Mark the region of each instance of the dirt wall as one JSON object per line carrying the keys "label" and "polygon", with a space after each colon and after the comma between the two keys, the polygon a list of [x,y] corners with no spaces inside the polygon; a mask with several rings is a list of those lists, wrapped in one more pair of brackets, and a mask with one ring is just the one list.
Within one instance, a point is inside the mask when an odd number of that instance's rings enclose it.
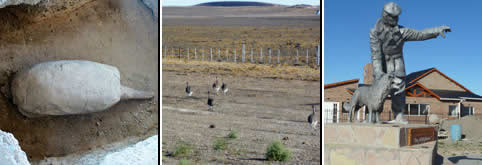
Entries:
{"label": "dirt wall", "polygon": [[31,160],[43,159],[44,157],[59,156],[77,152],[83,152],[130,137],[144,137],[158,133],[158,84],[158,62],[159,28],[158,21],[141,1],[123,0],[77,0],[55,1],[49,0],[33,6],[26,5],[12,6],[0,10],[0,43],[0,85],[7,84],[15,72],[37,63],[53,60],[66,60],[73,59],[94,61],[118,67],[121,74],[121,83],[127,86],[142,90],[152,91],[156,93],[155,99],[145,101],[124,101],[103,112],[84,115],[61,116],[30,119],[22,116],[8,98],[4,96],[0,96],[0,130],[11,132],[18,139],[21,146]]}

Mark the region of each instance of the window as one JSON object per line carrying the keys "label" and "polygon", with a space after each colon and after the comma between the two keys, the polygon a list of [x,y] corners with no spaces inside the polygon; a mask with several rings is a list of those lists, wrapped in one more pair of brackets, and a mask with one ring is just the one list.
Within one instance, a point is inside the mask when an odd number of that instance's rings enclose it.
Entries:
{"label": "window", "polygon": [[427,115],[430,109],[430,106],[426,104],[420,104],[420,114],[423,115]]}
{"label": "window", "polygon": [[430,109],[430,105],[426,104],[406,104],[406,107],[404,111],[404,114],[411,116],[418,116],[427,115]]}
{"label": "window", "polygon": [[457,116],[457,106],[455,105],[449,105],[449,115],[452,116]]}
{"label": "window", "polygon": [[419,111],[418,110],[419,104],[409,104],[409,110],[408,108],[409,112],[408,112],[410,116],[415,115],[419,115]]}
{"label": "window", "polygon": [[470,116],[474,115],[474,108],[471,106],[464,106],[461,113],[461,116]]}

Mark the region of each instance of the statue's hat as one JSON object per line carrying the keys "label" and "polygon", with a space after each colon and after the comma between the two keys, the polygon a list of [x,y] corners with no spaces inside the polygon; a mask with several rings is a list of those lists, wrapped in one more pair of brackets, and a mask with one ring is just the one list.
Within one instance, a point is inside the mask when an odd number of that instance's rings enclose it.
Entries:
{"label": "statue's hat", "polygon": [[401,13],[401,9],[398,5],[393,2],[389,2],[384,5],[384,10],[383,8],[384,12],[385,12],[392,16],[399,16]]}

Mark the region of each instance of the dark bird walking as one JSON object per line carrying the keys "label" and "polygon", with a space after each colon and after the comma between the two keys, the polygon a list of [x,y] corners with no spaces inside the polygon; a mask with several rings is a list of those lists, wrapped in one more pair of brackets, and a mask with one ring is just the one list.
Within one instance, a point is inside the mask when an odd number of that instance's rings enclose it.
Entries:
{"label": "dark bird walking", "polygon": [[222,82],[221,89],[223,93],[223,95],[226,95],[227,91],[228,93],[228,88],[226,83],[224,83],[223,79]]}
{"label": "dark bird walking", "polygon": [[208,99],[207,103],[209,107],[208,111],[209,110],[210,111],[214,111],[214,107],[213,109],[214,103],[214,99],[211,97],[210,92],[209,90],[208,93]]}
{"label": "dark bird walking", "polygon": [[217,95],[220,89],[219,81],[217,76],[216,75],[216,79],[212,86],[212,87],[216,94]]}
{"label": "dark bird walking", "polygon": [[315,110],[315,106],[313,104],[312,106],[312,112],[308,117],[308,123],[310,123],[311,127],[314,129],[316,129],[316,127],[318,123],[318,122],[315,117],[316,117],[315,114],[316,114]]}
{"label": "dark bird walking", "polygon": [[193,92],[192,93],[191,85],[190,87],[188,82],[186,82],[186,86],[185,91],[187,95],[188,96],[192,96]]}

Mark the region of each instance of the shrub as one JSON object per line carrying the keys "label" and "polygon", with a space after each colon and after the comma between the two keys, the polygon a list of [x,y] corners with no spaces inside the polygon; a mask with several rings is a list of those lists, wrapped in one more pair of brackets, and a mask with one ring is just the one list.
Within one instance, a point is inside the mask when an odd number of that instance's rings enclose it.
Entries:
{"label": "shrub", "polygon": [[292,154],[280,141],[275,141],[271,143],[267,148],[266,158],[271,161],[286,161],[290,159]]}
{"label": "shrub", "polygon": [[181,141],[176,144],[175,151],[173,154],[173,156],[185,156],[189,155],[192,151],[193,149],[192,145],[186,142]]}
{"label": "shrub", "polygon": [[222,138],[219,138],[214,141],[214,146],[212,147],[216,150],[222,150],[226,149],[228,145],[228,141],[226,139]]}
{"label": "shrub", "polygon": [[227,138],[233,139],[237,139],[239,136],[239,132],[235,130],[232,130],[227,136]]}

